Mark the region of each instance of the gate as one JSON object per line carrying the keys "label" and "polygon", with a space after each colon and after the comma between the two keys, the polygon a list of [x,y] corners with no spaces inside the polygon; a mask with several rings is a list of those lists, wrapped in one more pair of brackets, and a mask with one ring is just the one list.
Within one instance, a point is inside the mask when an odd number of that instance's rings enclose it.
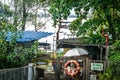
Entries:
{"label": "gate", "polygon": [[89,59],[88,61],[88,58],[79,56],[80,57],[68,57],[61,59],[62,63],[61,66],[62,64],[61,69],[62,73],[61,74],[62,77],[67,80],[71,77],[69,76],[67,76],[64,71],[64,67],[65,63],[69,60],[75,60],[79,63],[80,67],[80,73],[79,73],[77,78],[81,80],[87,80],[88,75],[87,77],[88,73],[88,67],[85,66],[89,66],[88,63]]}
{"label": "gate", "polygon": [[105,72],[106,66],[106,62],[102,60],[90,60],[90,59],[86,57],[81,56],[79,57],[73,57],[69,58],[61,59],[63,61],[62,66],[62,70],[61,69],[62,73],[63,74],[61,74],[63,78],[63,75],[65,79],[67,77],[65,73],[63,71],[64,71],[63,67],[64,69],[64,64],[69,60],[73,60],[73,59],[77,61],[78,62],[80,66],[80,70],[79,79],[82,80],[98,80],[98,76],[103,73]]}
{"label": "gate", "polygon": [[102,60],[88,60],[88,65],[90,65],[85,67],[88,67],[88,75],[87,80],[99,80],[99,76],[105,72],[106,66],[106,61]]}
{"label": "gate", "polygon": [[0,70],[0,80],[28,80],[28,67],[26,66],[24,67],[14,68],[8,69],[4,69]]}

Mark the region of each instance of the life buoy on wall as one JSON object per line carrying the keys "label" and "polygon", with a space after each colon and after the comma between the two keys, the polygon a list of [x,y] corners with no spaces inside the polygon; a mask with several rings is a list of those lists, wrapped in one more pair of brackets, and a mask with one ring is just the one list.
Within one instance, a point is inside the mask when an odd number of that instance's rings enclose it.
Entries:
{"label": "life buoy on wall", "polygon": [[[75,60],[69,60],[65,63],[64,68],[64,70],[67,75],[72,76],[72,77],[77,75],[80,71],[80,67],[78,62]],[[67,70],[69,69],[69,65],[72,63],[74,63],[76,67],[75,69],[74,67],[74,71],[72,70]]]}

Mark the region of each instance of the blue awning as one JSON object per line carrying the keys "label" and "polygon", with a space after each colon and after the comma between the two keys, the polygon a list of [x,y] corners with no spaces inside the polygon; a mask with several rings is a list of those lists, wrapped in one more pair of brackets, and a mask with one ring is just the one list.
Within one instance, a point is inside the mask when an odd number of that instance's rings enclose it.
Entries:
{"label": "blue awning", "polygon": [[14,36],[18,37],[17,40],[17,42],[22,42],[33,41],[43,38],[47,37],[53,34],[54,33],[48,32],[34,31],[25,31],[21,32],[15,32],[17,33],[9,32],[7,34],[7,41],[10,41],[14,38],[12,37],[16,37]]}

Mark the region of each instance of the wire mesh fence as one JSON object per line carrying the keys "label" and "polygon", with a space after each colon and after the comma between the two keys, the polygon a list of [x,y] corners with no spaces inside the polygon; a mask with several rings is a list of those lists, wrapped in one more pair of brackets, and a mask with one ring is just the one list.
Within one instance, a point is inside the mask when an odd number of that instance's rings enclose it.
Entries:
{"label": "wire mesh fence", "polygon": [[24,66],[26,67],[13,68],[9,69],[4,69],[0,70],[0,80],[28,80],[28,66]]}

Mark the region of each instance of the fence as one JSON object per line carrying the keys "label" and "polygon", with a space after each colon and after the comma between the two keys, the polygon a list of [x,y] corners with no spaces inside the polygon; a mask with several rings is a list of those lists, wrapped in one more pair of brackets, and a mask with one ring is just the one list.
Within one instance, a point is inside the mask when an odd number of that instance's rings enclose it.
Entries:
{"label": "fence", "polygon": [[14,68],[8,69],[4,69],[0,70],[0,80],[28,80],[28,66],[24,66],[26,67]]}

